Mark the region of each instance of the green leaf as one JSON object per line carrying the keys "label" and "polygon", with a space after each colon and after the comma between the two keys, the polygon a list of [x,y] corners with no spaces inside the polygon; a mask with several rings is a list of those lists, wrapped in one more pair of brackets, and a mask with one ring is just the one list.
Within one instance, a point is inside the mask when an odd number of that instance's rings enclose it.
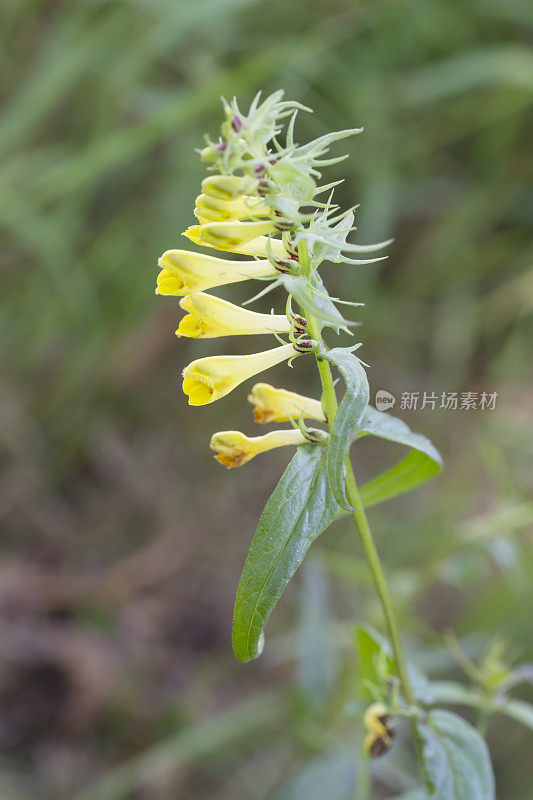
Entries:
{"label": "green leaf", "polygon": [[436,704],[466,705],[476,707],[481,704],[482,699],[478,691],[473,690],[463,685],[453,681],[432,681],[431,686],[433,697],[432,702]]}
{"label": "green leaf", "polygon": [[[456,705],[464,705],[478,708],[483,706],[485,701],[480,692],[451,681],[435,681],[430,684],[433,695],[432,702]],[[504,714],[528,727],[533,729],[533,706],[525,701],[508,698],[504,695],[495,698],[489,706],[490,712]]]}
{"label": "green leaf", "polygon": [[[360,692],[363,699],[374,699],[368,687],[370,683],[383,688],[390,675],[398,675],[395,661],[389,643],[381,634],[369,627],[356,629],[356,641],[359,657],[359,681],[361,685]],[[425,704],[433,701],[432,684],[425,675],[415,664],[408,660],[407,669],[413,692],[417,700]],[[379,668],[382,664],[384,668],[382,675]]]}
{"label": "green leaf", "polygon": [[236,598],[233,627],[233,645],[235,654],[239,660],[246,662],[260,655],[263,629],[269,616],[285,588],[299,566],[312,542],[325,530],[338,514],[339,509],[331,490],[327,475],[326,450],[320,445],[304,445],[298,449],[268,501],[262,514],[243,569]]}
{"label": "green leaf", "polygon": [[391,415],[378,411],[368,404],[363,418],[358,427],[358,436],[373,435],[411,448],[411,452],[405,458],[390,469],[363,485],[360,491],[363,504],[368,507],[411,490],[438,473],[442,468],[441,456],[429,439],[420,434],[413,433],[403,421]]}
{"label": "green leaf", "polygon": [[[370,684],[380,687],[383,682],[383,676],[379,675],[378,664],[380,657],[384,658],[389,674],[396,674],[395,664],[389,653],[367,628],[358,628],[356,632],[356,643],[358,654],[358,673],[359,693],[362,699],[372,700],[373,696],[369,688]],[[385,655],[380,656],[381,652]]]}
{"label": "green leaf", "polygon": [[502,704],[497,706],[496,710],[503,713],[533,730],[533,705],[530,704],[524,701],[513,699],[506,699]]}
{"label": "green leaf", "polygon": [[368,404],[369,394],[369,388],[366,373],[359,359],[346,348],[334,348],[326,353],[325,357],[341,372],[347,387],[330,430],[330,437],[328,447],[328,474],[333,493],[340,506],[349,512],[354,510],[347,500],[345,493],[345,459],[351,442],[354,436],[359,430],[359,426]]}
{"label": "green leaf", "polygon": [[314,273],[311,284],[317,291],[311,295],[308,291],[308,283],[307,278],[281,274],[278,281],[283,284],[287,292],[293,296],[304,312],[313,314],[318,320],[321,327],[331,327],[338,333],[341,329],[349,333],[349,321],[345,320],[334,304],[327,291],[319,275]]}
{"label": "green leaf", "polygon": [[[312,223],[304,234],[308,242],[311,266],[313,270],[320,266],[323,261],[338,262],[342,261],[342,249],[346,242],[347,236],[352,230],[354,219],[354,213],[350,212],[343,217],[335,226],[331,227],[328,223],[327,219],[317,220]],[[323,236],[329,237],[329,241],[322,240]]]}
{"label": "green leaf", "polygon": [[482,737],[470,724],[452,712],[441,710],[435,710],[428,713],[426,722],[417,722],[417,728],[423,743],[423,756],[425,769],[433,785],[432,800],[495,800],[495,790],[493,772],[487,747]]}

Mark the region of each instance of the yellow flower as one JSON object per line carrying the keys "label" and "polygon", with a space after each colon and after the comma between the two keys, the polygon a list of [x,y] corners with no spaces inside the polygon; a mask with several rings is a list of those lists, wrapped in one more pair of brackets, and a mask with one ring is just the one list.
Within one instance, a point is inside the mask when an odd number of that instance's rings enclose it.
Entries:
{"label": "yellow flower", "polygon": [[369,731],[365,737],[363,745],[364,752],[371,757],[378,757],[388,750],[392,745],[392,741],[395,735],[394,729],[388,727],[389,714],[385,706],[381,703],[374,703],[366,709],[363,720],[365,726]]}
{"label": "yellow flower", "polygon": [[205,194],[201,194],[196,198],[194,211],[195,215],[202,224],[214,221],[227,221],[245,219],[252,217],[266,217],[270,216],[270,209],[261,199],[251,196],[244,196],[236,200],[230,201],[221,200]]}
{"label": "yellow flower", "polygon": [[211,295],[200,292],[183,298],[180,302],[180,307],[189,313],[182,319],[176,332],[177,336],[185,336],[193,338],[211,338],[228,335],[263,334],[275,332],[280,333],[286,333],[290,331],[292,325],[286,315],[272,315],[253,312]]}
{"label": "yellow flower", "polygon": [[257,423],[284,422],[290,419],[298,419],[301,413],[305,418],[325,421],[325,415],[320,401],[283,389],[277,389],[266,383],[256,383],[247,399],[254,407],[254,418]]}
{"label": "yellow flower", "polygon": [[[182,234],[195,243],[202,246],[209,246],[216,249],[263,257],[267,255],[267,242],[269,241],[274,258],[288,259],[290,256],[285,249],[281,239],[269,239],[265,236],[259,235],[260,231],[255,227],[254,232],[257,236],[251,240],[247,239],[245,243],[240,232],[239,226],[260,225],[273,225],[269,222],[252,223],[235,222],[231,223],[211,223],[207,225],[197,225],[191,226]],[[223,237],[220,230],[213,235],[212,227],[215,225],[223,225],[226,230]],[[230,246],[230,238],[234,241],[239,240],[243,243],[239,246]],[[230,225],[234,235],[227,236]],[[212,230],[206,232],[207,227]],[[205,240],[204,235],[210,240]]]}
{"label": "yellow flower", "polygon": [[206,177],[202,182],[202,192],[212,197],[222,200],[231,200],[254,192],[258,184],[258,180],[254,178],[246,176],[218,175]]}
{"label": "yellow flower", "polygon": [[246,355],[229,356],[229,355],[205,357],[191,362],[183,372],[183,391],[189,398],[189,405],[202,405],[214,402],[227,394],[245,380],[298,353],[291,343],[267,351]]}
{"label": "yellow flower", "polygon": [[268,260],[236,261],[228,260],[184,250],[167,250],[159,260],[160,272],[157,279],[156,294],[184,296],[206,289],[254,278],[273,277],[278,273]]}
{"label": "yellow flower", "polygon": [[273,431],[262,436],[254,437],[249,437],[238,431],[225,431],[216,433],[211,437],[210,447],[216,454],[214,458],[229,469],[243,465],[260,453],[283,446],[303,444],[307,442],[300,430],[292,429],[291,430]]}
{"label": "yellow flower", "polygon": [[213,222],[200,225],[199,236],[203,243],[220,249],[229,250],[237,250],[262,235],[267,235],[275,232],[276,228],[272,221],[268,220],[266,221],[250,222]]}

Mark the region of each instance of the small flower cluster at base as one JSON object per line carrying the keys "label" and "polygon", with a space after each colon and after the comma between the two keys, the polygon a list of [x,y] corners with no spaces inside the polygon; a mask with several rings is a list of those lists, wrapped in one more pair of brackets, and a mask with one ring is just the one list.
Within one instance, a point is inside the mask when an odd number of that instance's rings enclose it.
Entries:
{"label": "small flower cluster at base", "polygon": [[363,722],[368,731],[365,737],[363,748],[365,753],[373,759],[387,752],[392,746],[396,731],[389,725],[390,716],[387,709],[383,703],[375,703],[367,708],[364,715]]}

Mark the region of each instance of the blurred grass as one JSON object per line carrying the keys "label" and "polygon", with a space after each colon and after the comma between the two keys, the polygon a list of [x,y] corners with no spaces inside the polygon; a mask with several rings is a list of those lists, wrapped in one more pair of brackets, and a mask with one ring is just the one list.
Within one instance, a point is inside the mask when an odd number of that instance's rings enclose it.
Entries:
{"label": "blurred grass", "polygon": [[[177,304],[152,296],[157,258],[189,223],[203,170],[194,153],[203,132],[217,133],[220,93],[250,99],[258,88],[282,88],[317,112],[298,121],[301,140],[335,127],[366,126],[350,147],[351,159],[337,169],[348,178],[338,194],[344,203],[360,202],[359,241],[395,235],[390,261],[366,271],[330,266],[325,277],[332,290],[365,302],[362,333],[373,387],[394,391],[498,391],[496,412],[405,412],[408,424],[431,435],[446,457],[446,473],[435,484],[372,514],[382,551],[399,593],[403,623],[415,657],[441,675],[455,674],[439,632],[452,625],[476,653],[493,632],[506,634],[522,660],[531,658],[527,534],[531,527],[531,368],[533,286],[531,234],[532,10],[527,1],[465,0],[335,0],[329,3],[240,0],[69,0],[3,0],[1,33],[0,202],[2,301],[0,310],[1,408],[0,690],[0,789],[9,800],[69,798],[93,784],[105,787],[111,770],[202,724],[213,713],[274,684],[286,704],[285,747],[267,730],[183,769],[182,786],[188,797],[288,799],[334,763],[340,791],[346,793],[345,748],[359,725],[340,711],[355,692],[350,667],[319,709],[304,694],[315,678],[302,668],[302,688],[296,690],[289,665],[297,651],[293,633],[300,591],[292,587],[275,617],[263,661],[246,668],[234,663],[228,648],[234,586],[258,513],[285,460],[275,452],[235,475],[214,467],[207,446],[208,433],[221,427],[253,430],[241,391],[209,409],[190,410],[174,387],[181,366],[202,353],[240,350],[241,343],[177,344],[172,336]],[[351,532],[340,525],[323,542],[329,614],[341,623],[340,645],[349,654],[353,617],[381,622]],[[519,726],[497,719],[489,728],[502,800],[527,800],[529,787],[527,745]],[[148,783],[126,789],[130,798],[181,796],[164,775],[151,775]],[[302,621],[303,652],[320,649],[321,612]],[[384,796],[404,784],[394,753],[389,776],[378,788]],[[295,389],[317,390],[297,361],[290,380]],[[362,474],[378,468],[371,451],[354,456]],[[271,380],[288,381],[280,368]],[[315,677],[323,688],[332,676]]]}

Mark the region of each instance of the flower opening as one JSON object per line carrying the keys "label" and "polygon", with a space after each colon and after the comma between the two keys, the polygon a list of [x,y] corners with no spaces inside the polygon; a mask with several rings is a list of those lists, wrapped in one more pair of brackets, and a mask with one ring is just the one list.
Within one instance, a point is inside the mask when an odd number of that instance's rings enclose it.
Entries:
{"label": "flower opening", "polygon": [[183,371],[183,391],[188,397],[189,405],[204,405],[214,402],[228,394],[241,383],[245,380],[295,355],[296,351],[291,343],[270,350],[253,354],[232,356],[225,355],[200,358],[190,363]]}
{"label": "flower opening", "polygon": [[158,261],[161,271],[158,275],[156,293],[163,295],[185,296],[202,290],[255,278],[272,277],[276,275],[277,271],[268,260],[238,261],[228,260],[190,251],[173,249],[165,252]]}

